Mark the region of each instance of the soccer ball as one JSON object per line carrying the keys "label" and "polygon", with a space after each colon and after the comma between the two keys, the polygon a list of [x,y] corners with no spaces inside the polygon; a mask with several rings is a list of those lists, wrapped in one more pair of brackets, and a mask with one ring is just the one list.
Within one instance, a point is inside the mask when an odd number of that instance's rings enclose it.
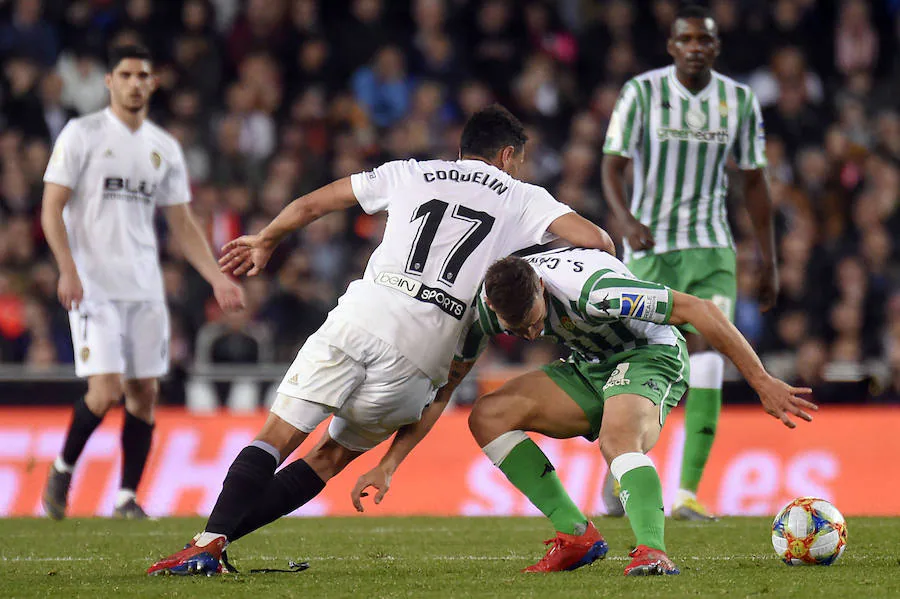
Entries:
{"label": "soccer ball", "polygon": [[847,537],[847,528],[844,518],[834,505],[825,500],[811,497],[801,497],[787,504],[774,519],[772,530],[772,543],[777,554],[788,565],[812,564],[817,565],[831,565],[841,556],[845,549]]}

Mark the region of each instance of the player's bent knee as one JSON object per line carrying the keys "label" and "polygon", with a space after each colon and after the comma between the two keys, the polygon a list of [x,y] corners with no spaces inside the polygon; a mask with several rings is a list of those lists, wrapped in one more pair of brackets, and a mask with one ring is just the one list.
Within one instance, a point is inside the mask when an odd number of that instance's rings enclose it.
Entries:
{"label": "player's bent knee", "polygon": [[607,462],[611,462],[617,456],[625,453],[636,452],[642,452],[642,441],[639,435],[635,434],[634,431],[626,431],[613,429],[608,431],[602,431],[598,440],[601,452]]}
{"label": "player's bent knee", "polygon": [[470,430],[478,443],[484,445],[505,432],[522,429],[523,420],[522,415],[508,396],[499,394],[488,394],[478,399],[473,407],[468,420]]}

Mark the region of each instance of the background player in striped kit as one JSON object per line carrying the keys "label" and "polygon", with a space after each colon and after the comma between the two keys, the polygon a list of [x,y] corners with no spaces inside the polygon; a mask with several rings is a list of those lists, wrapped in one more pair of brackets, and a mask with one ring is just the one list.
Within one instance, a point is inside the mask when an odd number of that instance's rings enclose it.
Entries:
{"label": "background player in striped kit", "polygon": [[[675,64],[642,74],[625,83],[606,136],[602,174],[604,193],[616,217],[624,224],[626,265],[640,278],[666,284],[671,288],[709,300],[733,320],[736,289],[736,263],[733,239],[727,222],[726,203],[727,184],[726,163],[731,155],[743,174],[743,191],[761,250],[760,303],[764,311],[773,306],[778,290],[771,202],[765,175],[765,139],[759,104],[750,89],[711,69],[720,49],[717,25],[705,9],[691,5],[680,11],[672,26],[667,48]],[[714,519],[696,499],[696,492],[713,443],[721,404],[724,361],[689,325],[684,327],[691,356],[691,376],[680,487],[673,509],[673,517],[698,520]],[[625,173],[630,162],[633,169],[633,186],[630,205],[626,202]],[[623,513],[613,500],[607,503],[611,513]]]}

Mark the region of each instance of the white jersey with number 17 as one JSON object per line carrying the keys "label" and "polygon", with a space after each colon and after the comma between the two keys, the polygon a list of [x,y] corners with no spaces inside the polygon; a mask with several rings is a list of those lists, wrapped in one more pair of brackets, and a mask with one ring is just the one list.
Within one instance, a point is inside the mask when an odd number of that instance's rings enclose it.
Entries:
{"label": "white jersey with number 17", "polygon": [[458,338],[472,318],[472,303],[487,268],[496,260],[521,249],[554,239],[547,229],[554,220],[572,211],[542,188],[515,179],[499,169],[480,160],[432,161],[394,161],[350,178],[357,201],[368,214],[388,210],[388,218],[382,242],[372,254],[362,279],[352,282],[332,314],[367,331],[395,347],[439,386],[445,382]]}

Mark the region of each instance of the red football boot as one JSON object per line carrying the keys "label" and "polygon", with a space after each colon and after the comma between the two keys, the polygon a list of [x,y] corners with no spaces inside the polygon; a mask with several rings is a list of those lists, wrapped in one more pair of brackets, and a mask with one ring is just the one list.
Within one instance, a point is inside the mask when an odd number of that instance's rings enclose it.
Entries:
{"label": "red football boot", "polygon": [[553,545],[546,555],[537,563],[524,569],[523,572],[539,572],[543,573],[573,570],[591,563],[604,557],[609,549],[605,540],[592,523],[588,522],[587,530],[581,535],[574,535],[557,532],[556,538],[545,541],[545,545]]}
{"label": "red football boot", "polygon": [[176,553],[155,563],[148,568],[147,574],[152,575],[160,574],[191,575],[203,574],[208,575],[223,573],[223,567],[221,562],[222,554],[227,543],[226,537],[222,535],[217,537],[207,544],[201,547],[196,545],[196,540],[192,540],[183,550]]}
{"label": "red football boot", "polygon": [[625,568],[624,576],[664,575],[676,575],[681,573],[678,568],[663,551],[651,548],[645,545],[639,545],[628,554],[632,559],[631,563]]}

